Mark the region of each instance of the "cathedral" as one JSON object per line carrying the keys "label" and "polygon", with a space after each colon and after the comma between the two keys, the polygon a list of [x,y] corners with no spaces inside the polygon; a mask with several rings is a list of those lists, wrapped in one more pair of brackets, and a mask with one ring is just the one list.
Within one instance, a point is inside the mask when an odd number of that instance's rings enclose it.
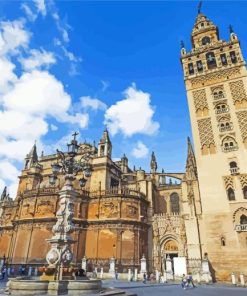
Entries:
{"label": "cathedral", "polygon": [[[247,94],[247,72],[237,35],[230,26],[229,41],[220,40],[218,27],[199,10],[191,35],[192,48],[188,52],[181,41],[181,61],[188,101],[194,146],[188,137],[187,148],[187,156],[184,173],[159,171],[155,153],[151,155],[149,173],[140,168],[130,169],[126,154],[118,161],[114,161],[111,156],[113,147],[107,129],[103,133],[98,145],[86,143],[79,144],[78,158],[87,151],[91,155],[90,162],[92,173],[82,188],[80,180],[83,176],[78,174],[74,183],[74,188],[79,194],[75,201],[73,238],[76,242],[73,246],[73,264],[81,264],[83,258],[87,259],[89,271],[97,267],[109,268],[109,258],[116,258],[116,267],[119,272],[127,272],[129,268],[140,268],[140,259],[146,257],[148,271],[165,271],[167,258],[173,259],[177,257],[185,258],[188,272],[194,272],[199,269],[203,260],[207,258],[212,278],[218,281],[229,281],[232,272],[247,275]],[[38,156],[35,144],[25,158],[24,167],[19,178],[19,185],[16,197],[11,200],[5,188],[1,196],[0,205],[0,257],[5,259],[10,266],[43,266],[49,247],[47,240],[52,237],[52,227],[56,221],[56,213],[58,209],[58,193],[64,183],[64,176],[60,175],[51,183],[52,165],[57,159],[57,154]]]}

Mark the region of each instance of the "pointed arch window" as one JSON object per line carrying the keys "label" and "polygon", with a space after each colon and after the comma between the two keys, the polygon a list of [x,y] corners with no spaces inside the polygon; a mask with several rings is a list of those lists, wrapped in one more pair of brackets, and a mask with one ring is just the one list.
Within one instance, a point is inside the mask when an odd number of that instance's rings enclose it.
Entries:
{"label": "pointed arch window", "polygon": [[232,175],[234,175],[238,174],[238,171],[239,169],[237,164],[236,161],[232,161],[229,163],[230,169],[230,171]]}
{"label": "pointed arch window", "polygon": [[246,184],[243,188],[243,193],[244,199],[247,199],[247,186]]}
{"label": "pointed arch window", "polygon": [[229,189],[228,187],[227,194],[228,196],[228,200],[231,201],[235,200],[235,194],[234,190],[230,187]]}
{"label": "pointed arch window", "polygon": [[226,246],[226,241],[224,237],[221,237],[221,246]]}
{"label": "pointed arch window", "polygon": [[217,67],[215,56],[216,55],[212,52],[208,52],[206,55],[206,57],[208,69],[212,69]]}
{"label": "pointed arch window", "polygon": [[176,193],[172,193],[170,196],[170,205],[171,213],[177,213],[177,215],[180,211],[179,200],[179,195]]}
{"label": "pointed arch window", "polygon": [[247,224],[247,216],[243,214],[243,215],[240,216],[240,224]]}

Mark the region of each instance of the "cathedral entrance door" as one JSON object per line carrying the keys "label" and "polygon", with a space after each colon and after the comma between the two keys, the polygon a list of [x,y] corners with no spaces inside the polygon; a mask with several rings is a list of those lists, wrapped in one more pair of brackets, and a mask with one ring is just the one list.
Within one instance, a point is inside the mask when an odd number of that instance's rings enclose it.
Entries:
{"label": "cathedral entrance door", "polygon": [[169,256],[171,259],[172,265],[172,269],[174,273],[174,268],[173,259],[174,257],[178,257],[178,246],[176,241],[174,240],[169,240],[165,242],[164,247],[164,262],[165,262],[167,257]]}

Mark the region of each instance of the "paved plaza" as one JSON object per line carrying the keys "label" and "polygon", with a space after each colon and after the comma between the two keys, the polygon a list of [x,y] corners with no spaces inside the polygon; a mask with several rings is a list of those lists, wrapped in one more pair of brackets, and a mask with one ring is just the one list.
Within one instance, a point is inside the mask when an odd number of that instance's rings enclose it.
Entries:
{"label": "paved plaza", "polygon": [[[146,285],[141,282],[127,282],[123,281],[103,280],[103,287],[114,287],[125,290],[126,292],[130,292],[134,293],[139,296],[161,296],[166,295],[173,296],[188,295],[195,296],[193,295],[202,296],[247,296],[247,288],[234,287],[229,285],[221,285],[217,284],[209,285],[199,285],[194,288],[188,288],[184,291],[179,284],[173,283],[162,284],[150,283],[148,281]],[[2,282],[1,280],[0,285],[0,296],[7,295],[3,293],[7,281]]]}

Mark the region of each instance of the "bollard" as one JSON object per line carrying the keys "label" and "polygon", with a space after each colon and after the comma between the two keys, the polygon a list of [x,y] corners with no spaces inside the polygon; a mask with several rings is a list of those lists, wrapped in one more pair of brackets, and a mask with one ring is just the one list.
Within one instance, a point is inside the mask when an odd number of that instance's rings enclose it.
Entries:
{"label": "bollard", "polygon": [[245,286],[245,280],[244,275],[242,272],[240,275],[240,280],[241,286]]}
{"label": "bollard", "polygon": [[96,279],[98,276],[97,271],[97,267],[95,267],[95,271]]}
{"label": "bollard", "polygon": [[36,276],[38,276],[38,267],[35,267],[34,274]]}
{"label": "bollard", "polygon": [[159,272],[160,271],[156,270],[156,281],[158,284],[159,280]]}
{"label": "bollard", "polygon": [[131,269],[128,269],[128,281],[131,281],[132,276],[132,272]]}
{"label": "bollard", "polygon": [[9,266],[7,269],[7,275],[9,276],[11,273],[11,268]]}
{"label": "bollard", "polygon": [[137,281],[138,279],[138,271],[137,267],[134,271],[134,281]]}
{"label": "bollard", "polygon": [[101,267],[100,274],[100,278],[103,279],[103,267]]}
{"label": "bollard", "polygon": [[163,274],[164,283],[167,283],[167,275],[165,270]]}
{"label": "bollard", "polygon": [[231,274],[232,284],[235,285],[236,285],[236,277],[234,273]]}

